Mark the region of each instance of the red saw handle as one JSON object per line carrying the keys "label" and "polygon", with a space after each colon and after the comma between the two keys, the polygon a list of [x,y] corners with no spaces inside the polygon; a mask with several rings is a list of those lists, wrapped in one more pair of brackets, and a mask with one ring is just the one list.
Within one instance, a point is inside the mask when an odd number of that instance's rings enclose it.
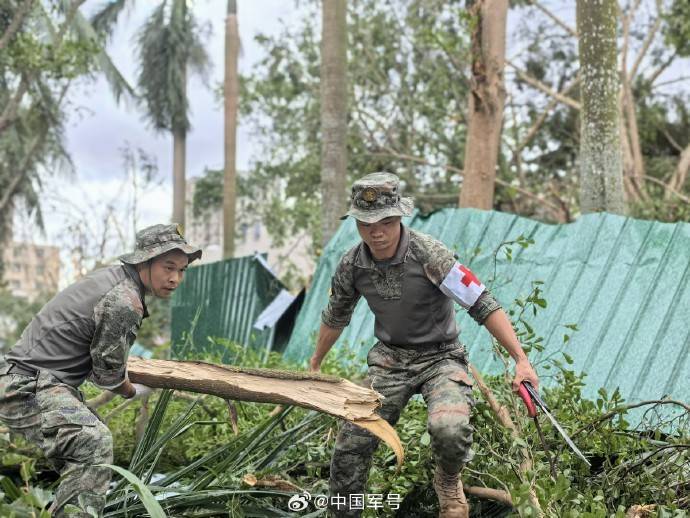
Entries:
{"label": "red saw handle", "polygon": [[529,417],[534,418],[537,414],[536,406],[535,405],[530,394],[525,385],[523,381],[519,387],[518,394],[522,399],[525,404],[527,411]]}

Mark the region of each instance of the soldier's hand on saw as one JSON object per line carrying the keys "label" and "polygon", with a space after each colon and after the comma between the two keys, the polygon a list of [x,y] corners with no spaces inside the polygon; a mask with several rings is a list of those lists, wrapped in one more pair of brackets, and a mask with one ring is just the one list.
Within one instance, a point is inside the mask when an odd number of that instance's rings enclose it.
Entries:
{"label": "soldier's hand on saw", "polygon": [[512,384],[512,388],[516,393],[519,389],[520,385],[523,381],[529,381],[536,390],[538,390],[539,384],[539,379],[530,362],[526,358],[518,361],[515,368],[515,376]]}
{"label": "soldier's hand on saw", "polygon": [[134,394],[133,399],[140,399],[148,396],[152,393],[154,389],[145,385],[137,383],[132,383],[132,387],[136,390],[135,396]]}

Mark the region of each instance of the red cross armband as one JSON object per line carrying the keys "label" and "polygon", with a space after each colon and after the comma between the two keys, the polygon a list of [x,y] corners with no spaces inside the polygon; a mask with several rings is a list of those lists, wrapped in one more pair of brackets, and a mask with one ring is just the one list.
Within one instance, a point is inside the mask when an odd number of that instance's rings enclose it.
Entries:
{"label": "red cross armband", "polygon": [[471,308],[485,290],[485,286],[473,273],[470,269],[460,263],[456,262],[439,287],[444,294],[455,301],[466,309]]}

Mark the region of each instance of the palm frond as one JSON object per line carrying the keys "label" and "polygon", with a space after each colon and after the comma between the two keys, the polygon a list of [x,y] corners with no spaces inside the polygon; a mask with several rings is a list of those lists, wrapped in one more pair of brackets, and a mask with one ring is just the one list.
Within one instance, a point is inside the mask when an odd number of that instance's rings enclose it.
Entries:
{"label": "palm frond", "polygon": [[[96,45],[97,50],[95,58],[97,66],[104,76],[117,103],[122,97],[126,101],[135,100],[137,96],[133,88],[112,61],[99,37],[99,33],[87,18],[78,11],[75,14],[72,25],[75,33],[80,40]],[[117,12],[118,15],[122,10],[121,8]],[[115,4],[120,3],[116,0]]]}
{"label": "palm frond", "polygon": [[126,0],[110,0],[105,3],[102,6],[96,13],[91,16],[90,23],[96,33],[100,35],[107,41],[111,38],[118,20],[124,11],[125,7],[134,5],[134,1],[130,2]]}
{"label": "palm frond", "polygon": [[208,74],[210,60],[197,33],[198,25],[189,11],[184,0],[173,0],[162,2],[153,12],[138,34],[137,43],[139,50],[139,70],[137,82],[151,122],[155,130],[178,131],[187,131],[189,127],[188,111],[189,107],[186,92],[188,69],[193,72],[202,74],[202,78]]}

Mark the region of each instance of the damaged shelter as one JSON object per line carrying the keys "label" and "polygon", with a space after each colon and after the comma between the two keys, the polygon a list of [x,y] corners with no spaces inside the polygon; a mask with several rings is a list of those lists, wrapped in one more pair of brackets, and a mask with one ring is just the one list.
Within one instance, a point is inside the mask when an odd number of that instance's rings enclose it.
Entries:
{"label": "damaged shelter", "polygon": [[229,361],[228,351],[220,344],[210,341],[208,337],[219,337],[266,352],[282,351],[288,342],[297,313],[304,296],[303,292],[296,296],[291,294],[273,272],[263,256],[258,255],[233,258],[193,267],[187,270],[184,281],[176,291],[172,299],[171,310],[171,338],[174,355],[186,357],[198,356],[202,353],[217,354],[222,361]]}

